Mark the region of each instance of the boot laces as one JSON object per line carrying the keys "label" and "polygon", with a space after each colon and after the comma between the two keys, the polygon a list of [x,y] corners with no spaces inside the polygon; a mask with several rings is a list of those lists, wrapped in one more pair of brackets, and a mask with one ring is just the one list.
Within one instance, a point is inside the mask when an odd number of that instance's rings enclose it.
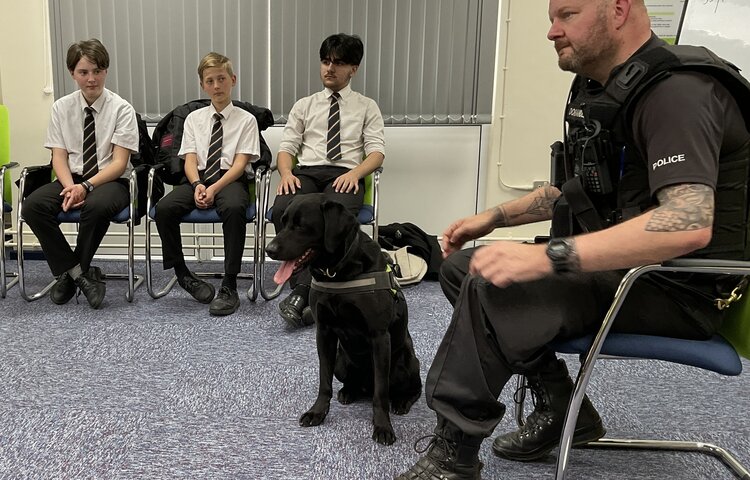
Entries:
{"label": "boot laces", "polygon": [[[455,443],[450,441],[444,437],[436,434],[424,436],[416,440],[414,444],[414,450],[419,454],[425,454],[438,462],[442,465],[449,463],[453,463],[457,457],[457,447]],[[419,444],[428,439],[430,439],[424,448],[420,448]],[[443,456],[440,455],[441,452]]]}
{"label": "boot laces", "polygon": [[526,396],[526,391],[531,392],[531,396],[533,411],[526,417],[526,421],[523,426],[519,429],[519,434],[523,436],[528,435],[541,428],[543,424],[550,424],[551,418],[547,413],[549,407],[542,392],[543,387],[539,378],[526,377],[524,384],[516,389],[513,396],[514,402],[518,404],[523,404]]}
{"label": "boot laces", "polygon": [[526,390],[531,392],[532,405],[536,411],[538,406],[540,409],[545,408],[547,404],[541,392],[542,388],[541,383],[538,379],[531,380],[529,377],[525,377],[524,384],[516,389],[513,396],[514,402],[518,404],[523,404],[526,396]]}

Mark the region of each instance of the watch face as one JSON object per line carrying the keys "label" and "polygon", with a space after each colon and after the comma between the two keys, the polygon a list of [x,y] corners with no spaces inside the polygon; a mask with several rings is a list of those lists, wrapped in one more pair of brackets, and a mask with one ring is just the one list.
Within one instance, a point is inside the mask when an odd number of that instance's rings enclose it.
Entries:
{"label": "watch face", "polygon": [[565,258],[569,252],[569,248],[567,244],[559,241],[551,242],[548,247],[548,253],[551,258],[560,259]]}

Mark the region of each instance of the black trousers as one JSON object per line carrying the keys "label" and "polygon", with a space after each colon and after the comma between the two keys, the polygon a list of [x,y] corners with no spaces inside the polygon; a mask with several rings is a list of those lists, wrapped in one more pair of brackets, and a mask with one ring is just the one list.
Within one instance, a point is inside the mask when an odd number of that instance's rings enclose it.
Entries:
{"label": "black trousers", "polygon": [[[553,339],[575,337],[594,332],[600,325],[624,273],[619,271],[550,276],[539,280],[499,288],[479,277],[468,275],[468,264],[474,249],[466,249],[448,257],[441,268],[440,283],[448,299],[454,306],[453,317],[429,371],[425,387],[428,406],[438,414],[439,425],[446,421],[470,436],[490,436],[502,417],[503,407],[497,400],[504,386],[514,373],[528,374],[542,369],[555,359],[555,354],[545,346]],[[691,320],[684,314],[684,293],[665,290],[660,277],[644,275],[633,286],[613,326],[613,331],[659,335],[686,338],[706,338],[713,333],[706,331],[704,323]],[[714,326],[719,324],[719,313],[706,308],[706,315],[716,315]]]}
{"label": "black trousers", "polygon": [[[246,212],[249,202],[249,196],[247,184],[240,180],[226,186],[215,195],[215,208],[222,222],[225,255],[224,268],[226,274],[240,274],[242,257],[244,249],[247,221]],[[184,256],[180,231],[181,218],[195,208],[194,193],[192,187],[186,183],[174,187],[172,191],[164,197],[157,203],[155,219],[158,231],[162,242],[163,262],[164,269],[169,269],[180,263],[184,263]]]}
{"label": "black trousers", "polygon": [[[71,248],[60,228],[57,216],[61,211],[64,198],[60,196],[64,186],[58,181],[44,185],[33,192],[24,200],[22,215],[25,220],[38,239],[53,275],[58,276],[79,264],[84,272],[88,270],[92,259],[108,230],[112,217],[124,209],[129,204],[129,190],[126,180],[119,179],[99,186],[88,194],[82,207],[75,251]],[[74,174],[74,181],[79,182],[81,177]]]}
{"label": "black trousers", "polygon": [[[300,180],[301,187],[297,189],[295,194],[284,194],[275,196],[272,215],[272,221],[277,232],[282,229],[281,217],[289,204],[296,195],[312,193],[324,193],[332,200],[342,204],[348,211],[357,216],[364,202],[365,184],[364,179],[359,180],[359,189],[357,193],[336,193],[332,185],[333,180],[351,170],[345,167],[325,166],[303,166],[294,168],[292,173]],[[304,269],[291,277],[289,283],[292,288],[298,284],[305,285],[311,285],[311,275],[308,269]]]}

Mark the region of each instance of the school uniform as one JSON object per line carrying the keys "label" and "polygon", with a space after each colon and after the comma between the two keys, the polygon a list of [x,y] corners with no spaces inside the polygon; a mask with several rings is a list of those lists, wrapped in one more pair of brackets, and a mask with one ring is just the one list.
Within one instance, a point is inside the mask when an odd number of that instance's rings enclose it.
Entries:
{"label": "school uniform", "polygon": [[[248,178],[244,175],[223,188],[215,196],[214,205],[222,222],[226,274],[236,274],[240,273],[242,253],[244,249],[246,229],[246,210],[249,203]],[[192,185],[182,184],[174,187],[172,191],[158,202],[156,208],[156,224],[162,241],[163,263],[164,269],[170,269],[184,262],[180,232],[180,223],[182,217],[196,208]],[[236,154],[248,154],[250,158],[246,171],[251,171],[250,163],[257,161],[260,155],[259,132],[255,117],[247,111],[236,107],[231,103],[220,112],[223,135],[221,146],[220,179],[232,165]],[[213,104],[190,113],[185,120],[182,142],[179,156],[183,158],[189,153],[196,154],[200,178],[208,187],[212,183],[207,177],[207,164],[214,117],[217,112]]]}
{"label": "school uniform", "polygon": [[[85,201],[81,208],[81,216],[75,251],[68,244],[56,218],[61,211],[64,199],[60,194],[64,187],[56,180],[37,189],[24,200],[22,216],[38,239],[53,274],[57,276],[79,264],[84,272],[88,270],[91,260],[106,234],[113,216],[125,208],[129,202],[128,176],[133,168],[129,161],[127,167],[119,179],[99,185],[86,195]],[[136,153],[139,148],[139,137],[135,111],[129,103],[113,92],[105,88],[99,98],[90,106],[94,118],[97,161],[98,171],[110,166],[115,144]],[[79,90],[57,100],[53,105],[44,146],[50,150],[54,148],[64,149],[68,154],[68,165],[75,183],[81,183],[84,179],[84,125],[86,114],[84,109],[89,106]]]}

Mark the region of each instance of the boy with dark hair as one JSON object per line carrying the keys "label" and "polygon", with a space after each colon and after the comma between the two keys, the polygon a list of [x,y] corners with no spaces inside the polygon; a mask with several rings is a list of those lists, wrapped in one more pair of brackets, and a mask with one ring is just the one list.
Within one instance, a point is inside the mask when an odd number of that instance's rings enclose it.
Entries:
{"label": "boy with dark hair", "polygon": [[[326,37],[320,48],[320,77],[325,89],[310,96],[298,100],[290,111],[279,148],[277,163],[281,178],[273,208],[273,222],[278,232],[281,227],[281,216],[294,195],[325,192],[332,199],[342,204],[356,216],[363,205],[364,195],[364,178],[382,165],[384,158],[384,126],[381,113],[375,101],[351,90],[350,81],[357,71],[363,55],[363,45],[359,36],[340,33]],[[274,279],[280,284],[289,280],[294,291],[279,304],[282,317],[295,327],[311,323],[311,315],[303,313],[308,302],[310,271],[304,270],[296,274],[280,271]]]}
{"label": "boy with dark hair", "polygon": [[[127,206],[129,201],[128,177],[132,168],[129,160],[131,152],[138,152],[139,140],[135,111],[129,103],[104,87],[110,58],[106,49],[97,38],[74,43],[68,49],[66,61],[69,72],[80,89],[57,100],[53,106],[44,146],[52,151],[52,166],[57,180],[36,190],[24,200],[22,215],[39,240],[51,270],[58,279],[50,291],[50,299],[57,304],[67,304],[79,287],[92,308],[99,308],[107,291],[99,269],[89,265],[109,226],[111,218]],[[60,229],[56,217],[61,210],[65,212],[80,208],[81,214],[75,251],[71,248]]]}
{"label": "boy with dark hair", "polygon": [[[175,186],[156,206],[156,223],[162,242],[164,269],[174,268],[180,286],[201,303],[210,303],[209,312],[213,315],[228,315],[234,313],[240,305],[236,282],[240,270],[246,231],[246,211],[249,201],[248,184],[246,174],[249,164],[259,158],[259,132],[255,116],[231,104],[231,95],[236,79],[230,59],[212,51],[202,59],[198,68],[201,88],[211,99],[211,105],[192,112],[187,116],[179,155],[185,159],[185,173],[188,183]],[[214,299],[215,290],[211,284],[197,278],[186,266],[180,234],[180,218],[195,208],[203,209],[215,208],[222,221],[225,259],[225,273],[219,292]]]}

